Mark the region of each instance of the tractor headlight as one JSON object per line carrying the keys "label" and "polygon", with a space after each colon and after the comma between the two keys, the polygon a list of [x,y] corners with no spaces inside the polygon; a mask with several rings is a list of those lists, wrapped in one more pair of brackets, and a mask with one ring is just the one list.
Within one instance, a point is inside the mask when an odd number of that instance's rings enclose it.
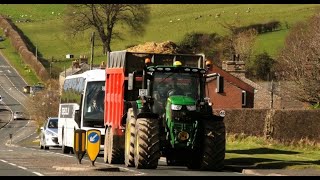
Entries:
{"label": "tractor headlight", "polygon": [[172,104],[171,107],[172,110],[181,110],[182,109],[182,105],[176,105]]}
{"label": "tractor headlight", "polygon": [[195,111],[196,109],[196,105],[188,105],[190,106],[186,106],[188,111]]}

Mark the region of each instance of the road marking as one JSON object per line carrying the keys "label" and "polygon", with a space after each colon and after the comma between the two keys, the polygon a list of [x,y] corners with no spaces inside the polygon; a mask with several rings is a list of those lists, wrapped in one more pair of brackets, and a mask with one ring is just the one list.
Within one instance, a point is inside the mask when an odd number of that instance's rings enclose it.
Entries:
{"label": "road marking", "polygon": [[21,105],[25,108],[27,109],[26,106],[25,106],[18,100],[9,94],[12,94],[10,93],[6,90],[4,88],[0,83],[1,88],[11,97],[14,99]]}
{"label": "road marking", "polygon": [[16,166],[16,164],[12,163],[7,163],[13,166]]}
{"label": "road marking", "polygon": [[11,68],[15,70],[17,75],[25,82],[26,85],[27,83],[24,79],[18,72],[15,68],[13,68],[8,60],[3,54],[0,50],[0,55],[4,58]]}
{"label": "road marking", "polygon": [[9,77],[5,74],[4,73],[5,76],[9,81],[12,85],[14,87],[15,87],[16,90],[21,94],[26,97],[27,97],[27,95],[20,91],[14,84]]}
{"label": "road marking", "polygon": [[39,176],[44,176],[44,175],[38,172],[31,172]]}
{"label": "road marking", "polygon": [[[10,165],[20,168],[20,169],[27,170],[27,168],[22,166],[19,166],[13,163],[10,163],[4,160],[0,159],[0,161],[1,161]],[[44,175],[38,172],[31,172],[39,176],[44,176]]]}
{"label": "road marking", "polygon": [[26,170],[27,168],[20,166],[16,166],[19,168]]}
{"label": "road marking", "polygon": [[[7,107],[5,109],[9,110],[11,113],[11,117],[9,121],[10,122],[6,122],[8,123],[6,124],[2,127],[0,128],[0,132],[4,126],[5,127],[11,122],[12,122],[13,117],[12,119],[13,114],[12,110],[6,105],[7,104],[2,101],[1,103],[5,105],[3,106]],[[0,85],[1,87],[1,83]]]}

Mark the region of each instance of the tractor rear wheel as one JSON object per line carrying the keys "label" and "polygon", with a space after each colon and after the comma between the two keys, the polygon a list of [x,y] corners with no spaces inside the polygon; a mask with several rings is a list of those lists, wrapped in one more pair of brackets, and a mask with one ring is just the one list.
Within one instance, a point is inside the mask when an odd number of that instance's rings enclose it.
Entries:
{"label": "tractor rear wheel", "polygon": [[108,132],[108,147],[107,145],[108,153],[107,151],[108,158],[108,163],[111,164],[123,164],[124,162],[124,150],[120,145],[119,140],[121,137],[114,135],[114,132],[111,126]]}
{"label": "tractor rear wheel", "polygon": [[135,167],[139,169],[156,169],[158,165],[158,162],[160,158],[160,143],[159,128],[159,124],[158,120],[154,119],[140,118],[136,120],[136,134],[134,148],[134,153]]}

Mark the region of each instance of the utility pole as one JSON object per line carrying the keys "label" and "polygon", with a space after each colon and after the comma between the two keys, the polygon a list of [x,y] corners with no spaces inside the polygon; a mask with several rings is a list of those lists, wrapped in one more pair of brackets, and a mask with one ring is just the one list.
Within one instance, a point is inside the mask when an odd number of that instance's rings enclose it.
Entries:
{"label": "utility pole", "polygon": [[50,74],[50,78],[51,80],[52,68],[53,57],[53,55],[50,63],[50,73],[49,76]]}
{"label": "utility pole", "polygon": [[92,32],[91,39],[91,55],[90,68],[91,71],[93,64],[94,48],[94,40],[95,32]]}

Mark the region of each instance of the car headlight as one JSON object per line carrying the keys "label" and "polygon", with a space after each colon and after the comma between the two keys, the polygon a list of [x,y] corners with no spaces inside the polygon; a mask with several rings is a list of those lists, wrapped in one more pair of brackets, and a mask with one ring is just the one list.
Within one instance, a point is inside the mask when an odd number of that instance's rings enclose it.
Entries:
{"label": "car headlight", "polygon": [[46,131],[46,135],[53,136],[55,136],[55,134],[49,131]]}
{"label": "car headlight", "polygon": [[182,109],[182,105],[176,105],[172,104],[171,107],[172,110],[181,110]]}
{"label": "car headlight", "polygon": [[196,109],[196,105],[188,105],[187,108],[188,111],[195,111]]}

